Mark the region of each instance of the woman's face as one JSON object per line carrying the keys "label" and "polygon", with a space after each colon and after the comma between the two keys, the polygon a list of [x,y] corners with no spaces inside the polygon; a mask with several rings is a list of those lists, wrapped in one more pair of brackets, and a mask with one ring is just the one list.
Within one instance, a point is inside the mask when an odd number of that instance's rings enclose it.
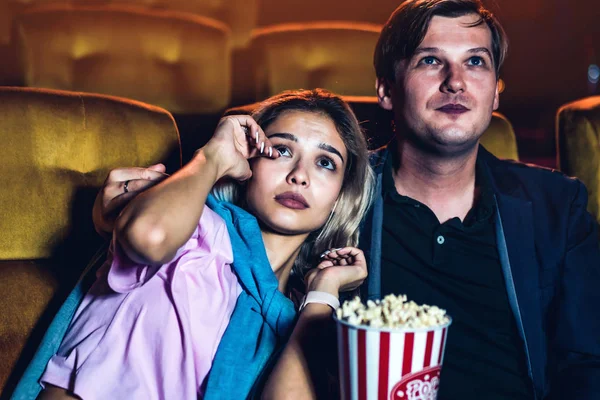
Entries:
{"label": "woman's face", "polygon": [[275,159],[263,157],[254,159],[251,164],[253,174],[247,185],[246,199],[249,209],[261,222],[274,231],[291,235],[306,234],[321,228],[327,220],[339,195],[342,186],[347,158],[347,150],[332,120],[323,114],[300,111],[286,111],[270,124],[264,133],[282,156]]}

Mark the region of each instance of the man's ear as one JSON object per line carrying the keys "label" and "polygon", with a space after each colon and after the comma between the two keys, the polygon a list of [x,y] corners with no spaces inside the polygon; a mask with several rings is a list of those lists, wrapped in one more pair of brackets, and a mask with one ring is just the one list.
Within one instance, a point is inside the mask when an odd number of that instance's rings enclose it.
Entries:
{"label": "man's ear", "polygon": [[387,80],[383,78],[376,78],[376,90],[379,106],[386,110],[392,110],[393,105],[390,90],[391,86]]}
{"label": "man's ear", "polygon": [[495,92],[493,105],[493,109],[494,111],[498,110],[499,106],[499,100],[500,86],[504,84],[504,82],[503,81],[499,79],[497,82]]}

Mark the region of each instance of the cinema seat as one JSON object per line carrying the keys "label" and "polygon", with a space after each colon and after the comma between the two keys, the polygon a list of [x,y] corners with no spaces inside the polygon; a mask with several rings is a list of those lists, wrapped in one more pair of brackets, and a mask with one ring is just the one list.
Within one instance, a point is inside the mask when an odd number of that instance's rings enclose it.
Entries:
{"label": "cinema seat", "polygon": [[147,166],[161,161],[167,163],[171,172],[180,166],[181,154],[178,131],[172,116],[165,110],[138,102],[108,96],[41,89],[0,87],[0,155],[3,164],[0,173],[0,286],[0,348],[0,392],[8,393],[19,378],[54,313],[92,256],[103,242],[92,226],[91,213],[93,201],[109,170],[122,166]]}

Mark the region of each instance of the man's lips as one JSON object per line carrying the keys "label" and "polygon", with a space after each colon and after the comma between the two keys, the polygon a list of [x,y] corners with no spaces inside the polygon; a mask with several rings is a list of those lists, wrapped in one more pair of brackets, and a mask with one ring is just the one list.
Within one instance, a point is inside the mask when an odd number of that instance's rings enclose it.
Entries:
{"label": "man's lips", "polygon": [[275,196],[275,201],[288,208],[295,209],[305,209],[310,207],[308,203],[304,197],[300,194],[295,192],[286,192],[279,195]]}
{"label": "man's lips", "polygon": [[435,110],[438,111],[450,114],[461,114],[466,112],[470,109],[460,104],[447,104]]}

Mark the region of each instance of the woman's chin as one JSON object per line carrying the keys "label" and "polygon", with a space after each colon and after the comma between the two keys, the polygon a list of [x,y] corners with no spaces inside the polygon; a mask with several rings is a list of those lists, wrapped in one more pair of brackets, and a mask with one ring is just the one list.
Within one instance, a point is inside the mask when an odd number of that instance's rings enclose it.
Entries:
{"label": "woman's chin", "polygon": [[308,226],[307,223],[312,219],[304,217],[289,218],[289,216],[278,218],[269,218],[262,221],[262,225],[266,226],[268,230],[278,234],[289,236],[307,235],[314,231],[319,229],[322,225],[314,226]]}

